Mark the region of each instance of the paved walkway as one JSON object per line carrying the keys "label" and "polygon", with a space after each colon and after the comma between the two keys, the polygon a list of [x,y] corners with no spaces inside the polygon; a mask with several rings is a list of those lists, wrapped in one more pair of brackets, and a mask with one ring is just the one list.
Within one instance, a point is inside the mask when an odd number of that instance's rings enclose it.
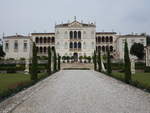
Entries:
{"label": "paved walkway", "polygon": [[[18,104],[11,109],[11,113],[150,113],[150,94],[144,92],[138,89],[125,84],[112,78],[96,72],[89,70],[64,70],[66,71],[61,71],[46,79],[32,88],[26,90],[30,90],[23,101],[18,100]],[[12,103],[7,104],[10,106],[11,104]],[[24,95],[22,94],[17,94],[20,95]]]}

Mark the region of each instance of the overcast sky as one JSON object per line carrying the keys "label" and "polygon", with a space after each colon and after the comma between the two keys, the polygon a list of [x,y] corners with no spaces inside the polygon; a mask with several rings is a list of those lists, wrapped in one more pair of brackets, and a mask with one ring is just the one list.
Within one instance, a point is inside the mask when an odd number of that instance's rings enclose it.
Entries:
{"label": "overcast sky", "polygon": [[0,0],[0,36],[2,36],[3,32],[7,35],[13,35],[16,33],[23,34],[27,35],[28,33],[35,32],[54,32],[54,27],[55,23],[59,24],[63,22],[64,23],[69,21],[70,19],[70,22],[74,20],[74,16],[77,16],[77,20],[80,21],[82,20],[87,23],[90,22],[96,22],[97,28],[96,26],[96,31],[111,31],[113,30],[119,33],[125,34],[133,32],[140,33],[145,32],[149,34],[150,34],[150,0]]}

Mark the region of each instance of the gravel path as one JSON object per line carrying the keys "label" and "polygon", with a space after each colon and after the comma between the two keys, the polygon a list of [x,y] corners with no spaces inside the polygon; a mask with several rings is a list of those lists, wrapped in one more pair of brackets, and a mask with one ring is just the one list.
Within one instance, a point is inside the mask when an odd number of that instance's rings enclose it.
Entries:
{"label": "gravel path", "polygon": [[150,113],[150,94],[144,92],[138,89],[131,86],[125,84],[112,78],[91,70],[64,70],[66,71],[61,71],[46,79],[39,87],[40,90],[32,91],[33,94],[28,96],[28,98],[24,101],[16,106],[11,112],[12,113]]}

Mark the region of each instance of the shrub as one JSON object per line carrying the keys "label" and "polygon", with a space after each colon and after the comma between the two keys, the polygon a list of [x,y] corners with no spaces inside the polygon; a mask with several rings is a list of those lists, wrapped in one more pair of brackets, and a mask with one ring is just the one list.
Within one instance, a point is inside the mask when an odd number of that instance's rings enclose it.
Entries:
{"label": "shrub", "polygon": [[150,72],[150,67],[145,67],[144,71],[146,72]]}

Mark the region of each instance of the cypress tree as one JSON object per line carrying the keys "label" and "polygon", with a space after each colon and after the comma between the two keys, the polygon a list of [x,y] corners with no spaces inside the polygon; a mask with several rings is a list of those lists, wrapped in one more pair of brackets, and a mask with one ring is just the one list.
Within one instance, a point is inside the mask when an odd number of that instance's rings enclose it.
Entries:
{"label": "cypress tree", "polygon": [[94,61],[94,69],[96,72],[97,68],[97,60],[96,51],[94,50],[93,63]]}
{"label": "cypress tree", "polygon": [[125,65],[124,63],[125,68],[124,66],[125,76],[125,81],[126,83],[130,83],[131,79],[131,64],[129,56],[128,46],[127,41],[125,41],[124,52],[124,61]]}
{"label": "cypress tree", "polygon": [[38,79],[37,76],[38,71],[37,73],[38,69],[37,56],[37,50],[36,45],[37,44],[33,43],[33,51],[32,49],[33,54],[32,59],[31,72],[31,80],[35,80],[35,81]]}
{"label": "cypress tree", "polygon": [[51,47],[49,45],[48,50],[48,61],[47,70],[49,76],[51,73]]}
{"label": "cypress tree", "polygon": [[54,61],[53,66],[53,72],[56,72],[57,70],[57,59],[55,47],[53,52],[54,52],[53,56],[54,54],[53,59],[53,63]]}
{"label": "cypress tree", "polygon": [[98,51],[98,70],[100,73],[102,68],[101,63],[101,51]]}
{"label": "cypress tree", "polygon": [[108,47],[107,54],[107,74],[110,75],[111,75],[112,72],[111,63],[110,51]]}
{"label": "cypress tree", "polygon": [[61,67],[60,66],[60,60],[61,58],[58,53],[58,69],[59,71]]}

